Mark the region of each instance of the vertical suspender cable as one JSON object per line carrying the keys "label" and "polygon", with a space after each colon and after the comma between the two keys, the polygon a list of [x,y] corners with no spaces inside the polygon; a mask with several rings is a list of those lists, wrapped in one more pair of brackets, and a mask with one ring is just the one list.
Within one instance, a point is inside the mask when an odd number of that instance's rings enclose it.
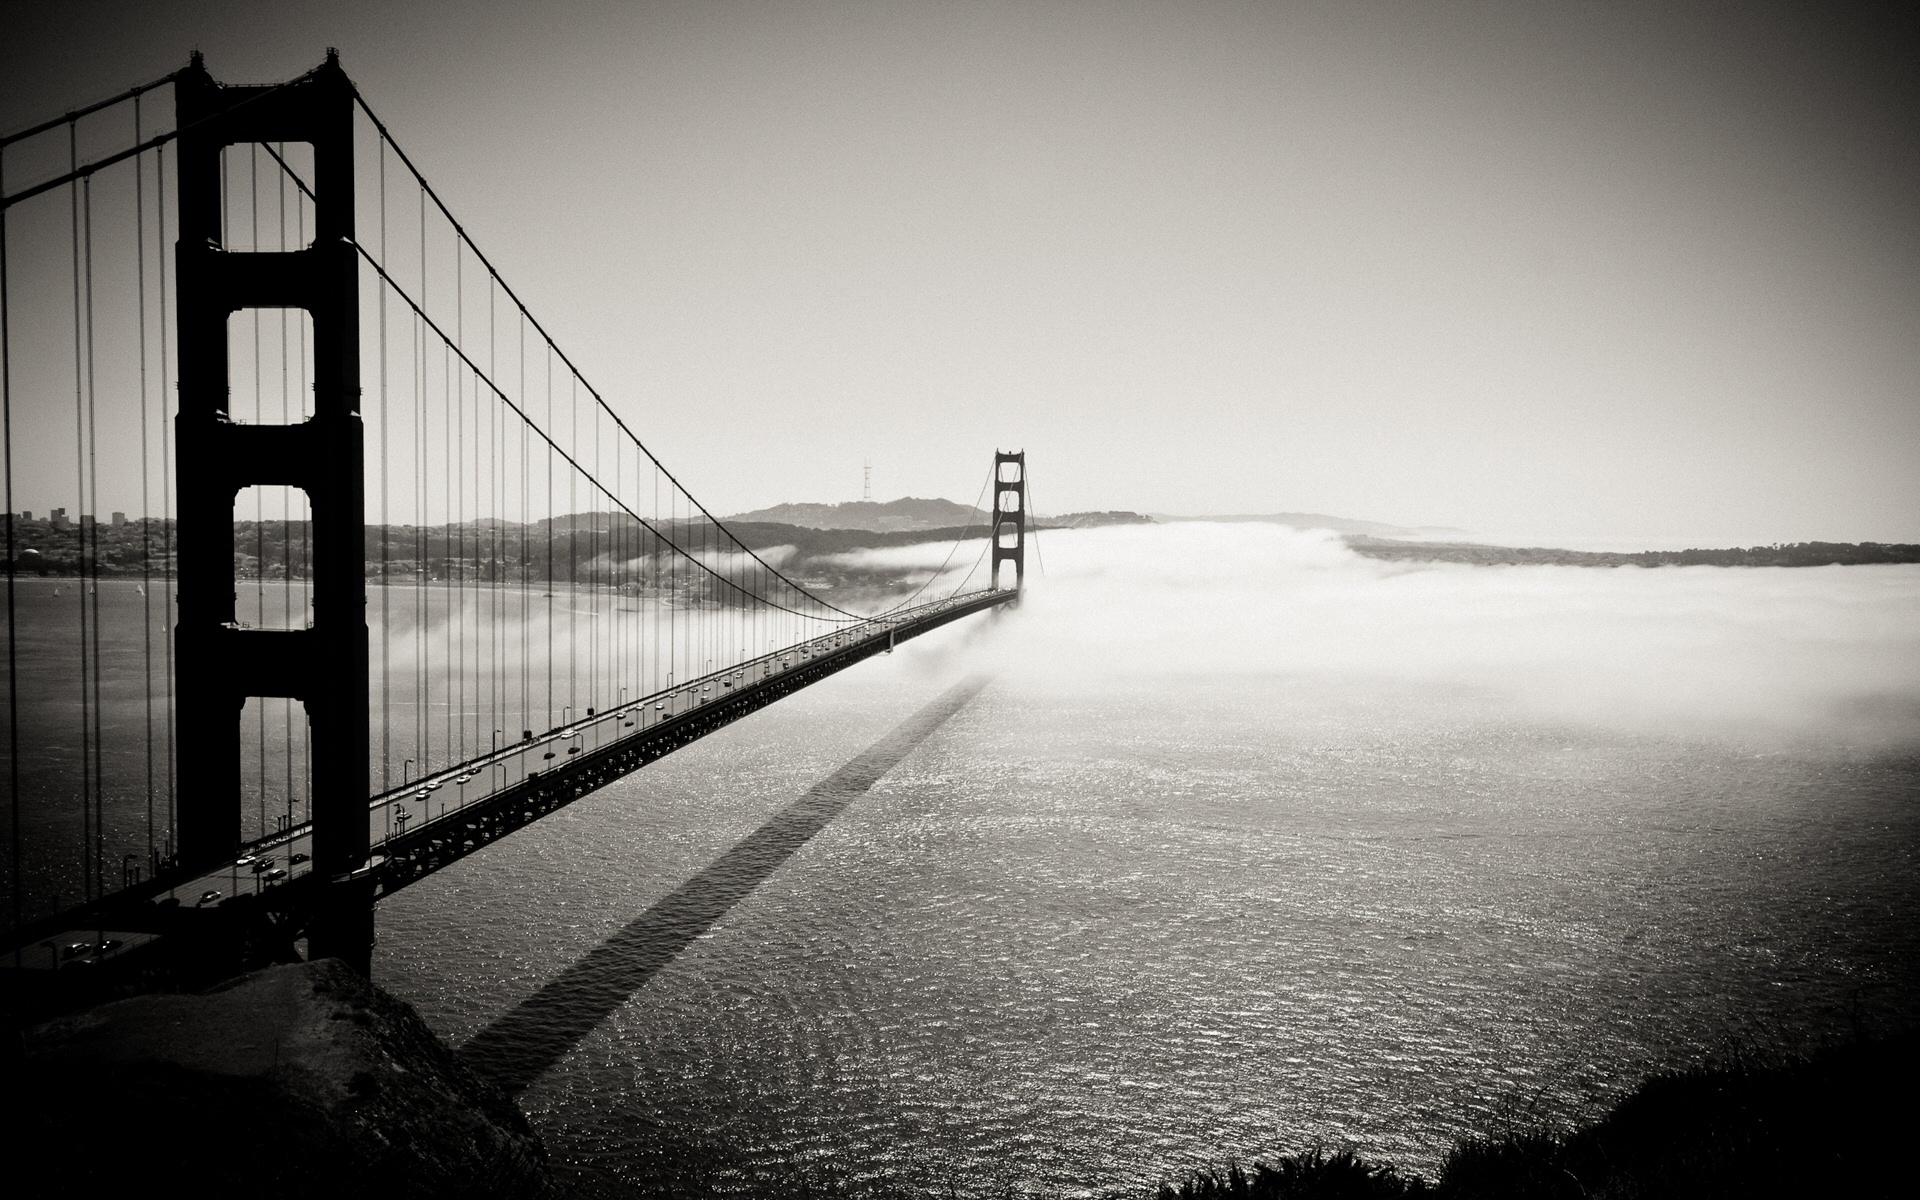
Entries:
{"label": "vertical suspender cable", "polygon": [[[430,757],[430,704],[431,696],[430,641],[428,630],[430,593],[427,552],[427,409],[429,385],[427,377],[426,330],[416,318],[416,374],[418,389],[415,399],[416,434],[412,457],[416,465],[415,499],[417,571],[415,578],[416,701],[417,753],[420,774],[426,774]],[[419,193],[419,263],[422,305],[428,301],[425,230],[425,195]]]}
{"label": "vertical suspender cable", "polygon": [[[291,530],[283,527],[282,534],[288,543],[282,557],[289,562],[282,610],[290,628],[307,628],[310,622],[312,565],[310,538],[313,511],[304,494],[283,488],[283,516],[290,517],[297,496],[302,517],[299,527],[300,536],[299,567],[301,614],[296,625],[291,615],[293,586]],[[290,829],[296,820],[296,779],[299,783],[299,792],[311,798],[311,745],[305,720],[296,718],[293,699],[283,699],[286,728],[287,774],[284,822]],[[296,367],[293,395],[301,399],[302,420],[307,417],[307,398],[312,394],[307,371],[306,320],[296,317],[293,323],[299,344],[290,350],[287,345],[283,326],[282,348],[283,378],[290,360]],[[305,246],[304,212],[299,195],[294,196],[295,231],[291,246],[297,249]],[[282,195],[281,236],[285,239],[285,187],[288,171],[280,175]],[[289,401],[283,384],[283,418],[292,423]],[[301,749],[300,769],[296,772],[294,753],[296,745]]]}
{"label": "vertical suspender cable", "polygon": [[[588,679],[587,700],[589,709],[597,707],[599,672],[598,668],[599,636],[598,619],[599,615],[597,562],[598,556],[598,520],[596,503],[595,510],[588,513],[588,600],[589,604],[588,639]],[[598,420],[594,419],[591,430],[594,453],[593,475],[597,479],[600,471],[598,429]]]}
{"label": "vertical suspender cable", "polygon": [[[135,159],[135,222],[138,377],[141,459],[140,470],[141,497],[140,512],[142,549],[141,572],[145,738],[145,777],[148,870],[154,869],[155,825],[153,675],[151,583],[151,527],[149,519],[149,439],[144,231],[144,164],[140,158]],[[134,97],[134,143],[141,142],[140,98]]]}
{"label": "vertical suspender cable", "polygon": [[173,726],[173,587],[171,494],[170,424],[168,419],[169,371],[167,325],[166,238],[165,203],[165,145],[156,148],[156,207],[158,234],[160,375],[161,379],[162,567],[166,604],[163,614],[163,643],[165,647],[167,834],[164,858],[170,860],[173,852],[175,818]]}
{"label": "vertical suspender cable", "polygon": [[[10,312],[6,218],[5,209],[0,207],[0,454],[4,455],[8,693],[9,820],[12,924],[16,933],[23,922],[24,889],[21,846],[19,776],[17,622],[16,611],[16,560],[12,446]],[[4,194],[4,147],[0,147],[0,194]],[[16,937],[15,966],[20,966],[20,951]]]}
{"label": "vertical suspender cable", "polygon": [[[301,615],[297,628],[308,628],[313,616],[313,563],[311,537],[313,532],[313,511],[309,498],[298,492],[303,519],[300,525]],[[298,365],[296,396],[301,398],[303,420],[307,414],[308,399],[313,396],[313,379],[308,370],[307,321],[296,319],[295,324],[299,340],[295,361]],[[302,749],[301,770],[297,777],[309,820],[312,815],[312,744],[309,725],[302,720],[296,727],[300,730],[299,744]],[[304,218],[305,209],[296,195],[294,247],[306,246]],[[294,708],[288,701],[289,724],[294,722]],[[290,826],[295,819],[291,806],[287,817]],[[364,575],[364,560],[355,568]],[[289,738],[294,736],[290,727]]]}
{"label": "vertical suspender cable", "polygon": [[[97,444],[93,246],[91,223],[91,176],[82,181],[83,213],[85,222],[87,443],[86,474],[83,496],[95,511],[90,522],[83,510],[83,543],[87,540],[87,525],[91,524],[91,578],[81,596],[84,626],[87,611],[91,608],[92,626],[91,649],[95,815],[92,854],[94,875],[98,894],[105,894],[104,865],[104,809],[102,685],[100,598],[99,493],[97,462]],[[83,545],[83,565],[89,557]]]}
{"label": "vertical suspender cable", "polygon": [[[282,589],[282,620],[284,628],[293,628],[291,608],[295,578],[291,530],[292,491],[284,486],[281,490]],[[294,737],[293,698],[282,697],[281,717],[285,735],[285,793],[283,799],[282,826],[291,826],[293,822],[294,787]],[[290,366],[288,309],[280,308],[280,335],[282,424],[291,424]],[[277,174],[278,197],[277,243],[283,253],[287,249],[286,224],[286,171]],[[305,558],[304,552],[300,564],[304,576]],[[280,147],[280,156],[284,160],[284,142]],[[300,337],[304,351],[304,329]]]}
{"label": "vertical suspender cable", "polygon": [[[81,231],[79,187],[77,182],[70,187],[70,218],[72,243],[76,455],[77,525],[76,592],[80,599],[80,716],[83,898],[93,899],[93,878],[91,870],[92,816],[93,810],[90,769],[87,672],[87,632],[85,598],[85,472],[82,287],[81,276]],[[69,125],[70,167],[77,167],[77,133]]]}
{"label": "vertical suspender cable", "polygon": [[[382,794],[391,790],[391,679],[390,552],[388,434],[389,388],[387,290],[383,285],[377,292],[378,346],[379,375],[377,387],[380,406],[378,447],[379,474],[380,612],[381,625],[380,726]],[[385,178],[386,156],[384,143],[376,142],[378,158],[378,224],[380,252],[383,265],[388,259],[386,206],[387,194]]]}
{"label": "vertical suspender cable", "polygon": [[[580,469],[569,466],[566,470],[566,708],[572,712],[580,711],[580,697],[573,692],[580,657],[578,646],[578,626],[580,620],[580,531],[577,524],[580,507]],[[568,377],[568,398],[566,402],[566,421],[568,425],[568,451],[576,464],[580,459],[580,384]]]}
{"label": "vertical suspender cable", "polygon": [[[267,701],[263,698],[254,698],[258,744],[258,789],[256,799],[257,821],[256,838],[265,833],[267,778]],[[264,625],[267,606],[265,594],[265,552],[264,489],[254,487],[256,513],[254,525],[256,548],[254,568],[256,597],[255,620]],[[264,417],[261,340],[261,311],[256,307],[251,311],[253,331],[253,397],[255,422],[260,422]],[[257,252],[260,246],[258,178],[258,143],[249,142],[249,171],[250,249]]]}
{"label": "vertical suspender cable", "polygon": [[[549,443],[545,474],[547,495],[545,508],[546,538],[546,655],[547,683],[545,724],[547,729],[553,728],[553,694],[554,682],[553,659],[553,590],[555,586],[553,540],[556,523],[554,519],[553,474],[554,457],[552,448]],[[546,408],[548,425],[552,428],[552,354],[550,348],[546,355]]]}
{"label": "vertical suspender cable", "polygon": [[[518,498],[519,572],[520,588],[518,616],[516,622],[519,646],[519,721],[524,736],[530,734],[534,725],[532,704],[533,686],[532,659],[532,569],[534,552],[532,515],[532,443],[529,428],[523,423],[518,430],[519,494]],[[525,317],[521,314],[516,325],[516,358],[518,377],[518,396],[523,407],[529,404],[526,362]]]}
{"label": "vertical suspender cable", "polygon": [[[501,542],[504,515],[501,503],[501,482],[503,469],[501,440],[497,435],[499,406],[490,400],[489,406],[495,417],[488,422],[489,462],[489,506],[491,519],[488,531],[489,565],[485,576],[488,582],[488,654],[490,661],[488,676],[488,692],[492,726],[503,729],[507,724],[503,713],[500,641],[501,606],[503,581],[500,577]],[[489,375],[497,379],[497,316],[493,281],[488,279],[488,323]],[[497,752],[500,735],[496,734],[490,744]]]}
{"label": "vertical suspender cable", "polygon": [[1040,528],[1030,482],[1030,473],[1023,460],[1021,464],[1021,477],[1023,496],[1022,501],[1026,511],[1023,517],[1027,524],[1027,529],[1033,536],[1036,561],[1042,575],[1044,575],[1044,561],[1041,549]]}
{"label": "vertical suspender cable", "polygon": [[452,358],[443,342],[441,349],[442,381],[441,398],[442,416],[439,440],[442,448],[442,483],[444,498],[442,549],[442,599],[445,606],[444,635],[446,643],[445,669],[449,677],[443,680],[447,717],[445,729],[446,760],[451,762],[454,751],[453,722],[458,679],[454,658],[452,597],[453,469],[452,423],[454,372]]}
{"label": "vertical suspender cable", "polygon": [[[627,527],[615,514],[610,520],[617,523],[610,526],[612,545],[610,549],[613,566],[611,577],[612,594],[611,607],[616,635],[626,626],[620,621],[621,607],[620,600],[625,584],[626,552],[628,548]],[[630,632],[625,645],[616,636],[613,654],[616,674],[613,681],[614,699],[622,703],[625,697],[619,680],[627,678],[628,658],[632,642]],[[615,438],[615,474],[617,485],[622,479],[622,446]]]}
{"label": "vertical suspender cable", "polygon": [[[464,518],[464,474],[465,452],[464,393],[467,373],[462,369],[452,389],[452,426],[446,438],[454,462],[447,482],[453,498],[448,515],[452,530],[457,531],[458,549],[455,561],[449,564],[449,636],[457,648],[456,669],[456,698],[450,705],[450,717],[457,710],[458,748],[450,744],[450,761],[465,760],[466,702],[465,580],[466,532]],[[463,257],[457,239],[453,246],[455,259],[454,281],[456,337],[464,351]]]}
{"label": "vertical suspender cable", "polygon": [[[499,654],[494,641],[499,623],[492,608],[499,602],[499,584],[493,580],[493,564],[499,557],[497,542],[499,531],[495,482],[499,476],[499,447],[493,439],[493,402],[488,401],[485,438],[474,465],[474,507],[485,522],[476,533],[476,542],[486,539],[486,557],[480,566],[480,579],[486,591],[483,616],[475,617],[486,633],[486,655],[481,663],[487,679],[481,694],[486,698],[486,718],[474,732],[477,737],[499,726]],[[489,378],[497,378],[499,366],[493,345],[493,280],[489,280],[486,301],[486,369]],[[486,501],[480,500],[480,463],[490,463],[486,485]],[[474,425],[480,423],[480,391],[474,392]],[[486,737],[489,749],[499,749],[499,737]],[[483,550],[476,545],[473,559],[480,559]]]}

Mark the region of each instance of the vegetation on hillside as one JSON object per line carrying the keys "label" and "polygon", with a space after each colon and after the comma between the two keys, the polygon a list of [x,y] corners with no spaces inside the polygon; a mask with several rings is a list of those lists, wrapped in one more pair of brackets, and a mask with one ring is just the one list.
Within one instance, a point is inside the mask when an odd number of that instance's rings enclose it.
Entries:
{"label": "vegetation on hillside", "polygon": [[1080,529],[1120,525],[1147,524],[1155,523],[1152,517],[1126,510],[1104,510],[1067,513],[1056,517],[1047,518],[1039,523],[1043,529],[1062,528]]}
{"label": "vegetation on hillside", "polygon": [[1568,1132],[1525,1128],[1461,1141],[1448,1155],[1436,1182],[1407,1176],[1344,1151],[1330,1155],[1319,1149],[1241,1167],[1202,1171],[1160,1187],[1157,1200],[1390,1200],[1401,1197],[1431,1197],[1435,1200],[1628,1200],[1843,1196],[1853,1200],[1910,1195],[1912,1183],[1898,1157],[1920,1114],[1912,1083],[1920,1066],[1920,1037],[1907,1035],[1833,1045],[1806,1057],[1767,1061],[1744,1056],[1649,1078],[1597,1121]]}
{"label": "vegetation on hillside", "polygon": [[786,525],[825,530],[863,530],[872,532],[921,531],[964,525],[984,520],[986,514],[978,509],[939,498],[926,499],[904,497],[889,502],[853,501],[836,504],[814,503],[785,503],[724,518],[730,526],[737,522]]}

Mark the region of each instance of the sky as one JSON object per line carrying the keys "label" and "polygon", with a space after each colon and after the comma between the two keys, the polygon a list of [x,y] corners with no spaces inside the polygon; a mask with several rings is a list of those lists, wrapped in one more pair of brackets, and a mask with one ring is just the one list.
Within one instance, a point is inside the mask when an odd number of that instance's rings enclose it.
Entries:
{"label": "sky", "polygon": [[199,47],[216,79],[254,83],[297,75],[335,45],[363,93],[544,323],[651,448],[715,511],[858,498],[867,459],[876,494],[973,498],[996,447],[1028,451],[1035,507],[1193,514],[1305,511],[1498,535],[1732,544],[1812,539],[1920,542],[1920,86],[1911,23],[1866,7],[1680,3],[1078,4],[45,4],[9,2],[0,47],[0,128],[12,129],[178,67]]}

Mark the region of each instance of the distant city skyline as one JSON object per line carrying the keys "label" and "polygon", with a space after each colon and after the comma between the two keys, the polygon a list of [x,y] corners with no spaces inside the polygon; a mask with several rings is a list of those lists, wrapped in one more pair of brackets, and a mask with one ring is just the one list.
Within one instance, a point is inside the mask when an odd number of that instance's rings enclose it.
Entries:
{"label": "distant city skyline", "polygon": [[1029,451],[1036,508],[1201,514],[1300,511],[1490,532],[1663,541],[1920,540],[1920,158],[1909,24],[1865,7],[1683,4],[1232,5],[329,5],[188,3],[154,6],[14,5],[0,59],[0,125],[10,130],[179,66],[197,46],[217,79],[286,79],[317,62],[329,44],[472,232],[614,406],[715,512],[860,498],[868,459],[877,492],[969,501],[996,446]]}

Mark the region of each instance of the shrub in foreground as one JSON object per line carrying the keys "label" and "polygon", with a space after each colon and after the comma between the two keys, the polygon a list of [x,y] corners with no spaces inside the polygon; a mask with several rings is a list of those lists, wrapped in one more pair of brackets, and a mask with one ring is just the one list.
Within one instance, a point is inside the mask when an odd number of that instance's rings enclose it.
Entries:
{"label": "shrub in foreground", "polygon": [[1393,1200],[1413,1194],[1426,1194],[1427,1189],[1421,1181],[1401,1179],[1391,1167],[1374,1165],[1344,1149],[1330,1156],[1318,1148],[1271,1162],[1256,1162],[1250,1174],[1230,1165],[1225,1172],[1203,1171],[1176,1185],[1162,1184],[1156,1200]]}
{"label": "shrub in foreground", "polygon": [[1415,1196],[1447,1200],[1632,1200],[1842,1196],[1857,1200],[1913,1195],[1914,1181],[1897,1159],[1920,1119],[1920,1037],[1909,1036],[1848,1042],[1799,1059],[1761,1062],[1746,1057],[1650,1078],[1598,1120],[1564,1135],[1537,1129],[1465,1139],[1449,1151],[1437,1184],[1406,1176],[1345,1151],[1329,1156],[1318,1150],[1253,1165],[1251,1170],[1204,1171],[1159,1189],[1157,1200],[1367,1200]]}

